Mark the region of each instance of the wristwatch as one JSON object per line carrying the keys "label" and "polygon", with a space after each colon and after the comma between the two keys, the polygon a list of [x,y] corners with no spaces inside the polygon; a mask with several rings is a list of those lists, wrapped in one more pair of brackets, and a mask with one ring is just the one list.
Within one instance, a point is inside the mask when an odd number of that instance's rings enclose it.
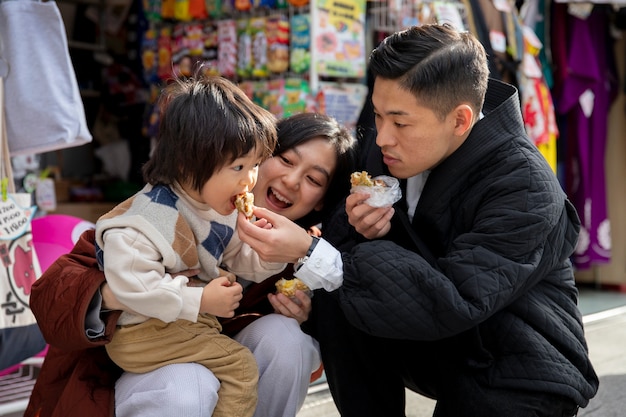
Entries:
{"label": "wristwatch", "polygon": [[298,271],[308,260],[316,246],[319,241],[320,238],[316,236],[312,236],[312,241],[304,257],[299,258],[296,263],[294,269],[296,271]]}

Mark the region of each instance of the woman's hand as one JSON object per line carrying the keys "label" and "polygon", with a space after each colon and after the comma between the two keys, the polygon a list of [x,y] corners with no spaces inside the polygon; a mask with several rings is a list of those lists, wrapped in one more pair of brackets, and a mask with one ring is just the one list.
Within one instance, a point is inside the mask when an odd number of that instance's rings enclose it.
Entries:
{"label": "woman's hand", "polygon": [[348,220],[358,233],[369,239],[379,238],[387,234],[392,226],[390,222],[395,210],[392,206],[378,208],[372,207],[365,203],[369,195],[364,193],[355,193],[349,195],[346,199],[346,212],[348,215]]}
{"label": "woman's hand", "polygon": [[129,312],[133,311],[124,305],[125,304],[120,303],[109,287],[108,283],[104,282],[100,287],[102,298],[101,310],[119,310]]}
{"label": "woman's hand", "polygon": [[248,222],[243,214],[238,215],[237,228],[240,239],[258,253],[261,259],[267,262],[283,262],[294,263],[300,258],[305,256],[312,242],[312,238],[306,230],[285,217],[264,208],[255,207],[254,213],[259,220],[254,223]]}
{"label": "woman's hand", "polygon": [[276,313],[296,319],[300,325],[307,320],[312,309],[311,302],[311,298],[304,292],[298,289],[295,294],[297,302],[282,294],[268,294],[268,298]]}

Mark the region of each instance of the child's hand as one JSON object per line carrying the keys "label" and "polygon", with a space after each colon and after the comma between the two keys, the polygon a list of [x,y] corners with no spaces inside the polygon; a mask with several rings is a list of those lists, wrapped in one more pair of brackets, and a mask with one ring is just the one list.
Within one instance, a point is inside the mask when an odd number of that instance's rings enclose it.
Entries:
{"label": "child's hand", "polygon": [[206,313],[221,317],[228,318],[234,316],[235,309],[239,306],[239,302],[242,298],[242,288],[240,284],[236,282],[231,283],[227,277],[218,277],[207,284],[203,290],[200,308],[200,313]]}

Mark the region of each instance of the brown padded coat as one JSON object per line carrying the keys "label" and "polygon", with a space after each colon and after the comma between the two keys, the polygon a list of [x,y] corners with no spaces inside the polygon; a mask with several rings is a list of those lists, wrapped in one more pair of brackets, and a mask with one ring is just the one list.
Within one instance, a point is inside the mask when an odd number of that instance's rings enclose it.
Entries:
{"label": "brown padded coat", "polygon": [[[44,337],[50,346],[23,417],[114,417],[114,386],[122,371],[109,358],[103,346],[111,340],[120,312],[100,313],[106,327],[104,336],[97,339],[88,339],[85,330],[85,319],[92,299],[105,280],[104,275],[98,268],[95,256],[95,230],[86,230],[81,236],[71,252],[58,258],[33,285],[30,301],[31,308],[35,315]],[[221,319],[224,334],[232,336],[256,319],[274,311],[266,295],[275,291],[275,282],[282,277],[293,273],[291,264],[284,272],[249,286],[246,290],[234,317],[229,319]],[[312,378],[319,378],[320,369]]]}
{"label": "brown padded coat", "polygon": [[104,275],[97,267],[94,245],[94,230],[84,232],[70,254],[64,255],[52,264],[33,285],[30,304],[43,334],[50,346],[23,417],[109,417],[114,415],[114,383],[122,372],[107,356],[104,345],[110,341],[120,312],[109,312],[101,315],[106,324],[105,336],[92,340],[87,338],[85,330],[85,317],[91,301],[104,280]]}

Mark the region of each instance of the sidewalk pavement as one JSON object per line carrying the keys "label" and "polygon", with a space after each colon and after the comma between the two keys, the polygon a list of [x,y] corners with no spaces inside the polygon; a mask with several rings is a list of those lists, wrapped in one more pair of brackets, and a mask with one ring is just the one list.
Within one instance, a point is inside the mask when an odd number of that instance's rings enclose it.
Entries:
{"label": "sidewalk pavement", "polygon": [[[592,399],[587,407],[579,412],[579,417],[626,417],[626,305],[595,313],[585,315],[584,319],[586,335],[590,351],[590,355],[596,371],[600,377],[600,386],[598,394]],[[296,417],[340,417],[330,395],[327,385],[323,384],[312,385],[304,405]],[[435,402],[407,390],[407,398],[406,417],[431,417],[434,409]],[[7,417],[22,417],[22,412],[3,415]]]}
{"label": "sidewalk pavement", "polygon": [[[622,417],[626,415],[626,307],[619,307],[610,310],[585,316],[584,320],[586,335],[592,362],[600,378],[600,387],[597,395],[592,399],[587,407],[579,411],[578,417]],[[340,417],[338,413],[325,383],[312,386],[304,406],[296,417]],[[407,417],[431,417],[435,402],[407,390],[407,400],[406,413]]]}
{"label": "sidewalk pavement", "polygon": [[626,413],[626,307],[619,307],[614,309],[599,313],[585,316],[585,326],[592,362],[600,378],[600,385],[598,393],[590,402],[586,408],[579,411],[579,417],[623,417]]}

